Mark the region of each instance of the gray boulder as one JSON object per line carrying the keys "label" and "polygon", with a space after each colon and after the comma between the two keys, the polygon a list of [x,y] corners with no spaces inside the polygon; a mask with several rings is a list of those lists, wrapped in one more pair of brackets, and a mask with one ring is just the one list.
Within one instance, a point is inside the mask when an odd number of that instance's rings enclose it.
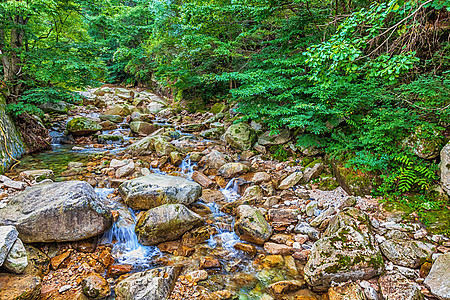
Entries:
{"label": "gray boulder", "polygon": [[425,280],[425,285],[429,287],[432,294],[436,296],[438,299],[445,300],[450,300],[450,252],[439,256],[434,263],[428,275]]}
{"label": "gray boulder", "polygon": [[175,285],[177,279],[181,270],[179,267],[168,266],[136,273],[123,280],[116,286],[115,291],[117,300],[164,300],[168,299]]}
{"label": "gray boulder", "polygon": [[265,146],[276,145],[284,144],[288,142],[290,139],[290,131],[287,129],[281,129],[278,134],[271,134],[271,131],[267,131],[262,134],[258,139],[258,144]]}
{"label": "gray boulder", "polygon": [[144,245],[155,245],[163,242],[170,241],[180,238],[185,233],[193,228],[201,226],[204,222],[203,218],[197,214],[191,211],[185,206],[181,204],[165,204],[149,210],[142,215],[137,222],[135,230],[138,237],[139,242]]}
{"label": "gray boulder", "polygon": [[130,129],[135,133],[146,136],[156,131],[158,128],[154,125],[147,122],[141,121],[134,121],[130,123]]}
{"label": "gray boulder", "polygon": [[232,178],[246,173],[250,171],[250,167],[244,164],[236,162],[231,162],[233,163],[228,163],[224,165],[218,170],[218,174],[223,177],[226,178]]}
{"label": "gray boulder", "polygon": [[240,205],[237,209],[237,213],[238,219],[235,224],[234,230],[239,237],[243,240],[249,242],[261,245],[268,241],[273,232],[272,228],[266,220],[260,210],[248,205]]}
{"label": "gray boulder", "polygon": [[229,156],[220,152],[216,150],[213,150],[213,151],[202,158],[199,163],[200,166],[204,166],[205,169],[211,169],[215,170],[220,169],[220,168],[231,160]]}
{"label": "gray boulder", "polygon": [[232,124],[226,131],[224,135],[224,139],[234,148],[241,150],[247,150],[251,149],[256,140],[256,134],[254,129],[249,125],[245,123],[240,123],[236,124]]}
{"label": "gray boulder", "polygon": [[431,258],[431,256],[435,249],[435,246],[432,244],[414,240],[395,239],[391,239],[383,242],[380,246],[381,251],[386,257],[390,261],[397,265],[410,268],[417,268],[427,260]]}
{"label": "gray boulder", "polygon": [[368,216],[361,211],[355,208],[347,208],[341,212],[331,220],[329,225],[322,238],[317,241],[312,248],[306,265],[304,269],[306,282],[316,291],[326,291],[332,282],[345,282],[350,280],[367,279],[380,274],[384,268],[384,261],[373,233],[371,224]]}
{"label": "gray boulder", "polygon": [[126,181],[119,187],[119,192],[126,204],[133,209],[140,210],[150,209],[165,204],[179,204],[177,203],[188,205],[196,201],[201,196],[202,190],[201,186],[195,182],[179,177],[152,173],[146,176]]}
{"label": "gray boulder", "polygon": [[91,185],[86,182],[80,181],[69,181],[57,183],[45,184],[32,187],[12,197],[6,207],[0,210],[0,225],[12,225],[16,227],[19,233],[19,237],[26,243],[43,242],[55,242],[76,241],[86,239],[101,234],[111,227],[112,223],[112,218],[111,213],[100,200]]}

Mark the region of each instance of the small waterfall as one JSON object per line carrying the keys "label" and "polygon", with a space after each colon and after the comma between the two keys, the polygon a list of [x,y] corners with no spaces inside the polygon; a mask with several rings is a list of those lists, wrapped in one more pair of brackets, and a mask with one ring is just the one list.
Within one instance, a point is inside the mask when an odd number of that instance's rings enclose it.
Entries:
{"label": "small waterfall", "polygon": [[[152,259],[156,256],[162,255],[160,251],[156,246],[144,246],[139,243],[135,231],[136,218],[133,210],[127,208],[123,205],[122,207],[116,208],[120,216],[109,231],[105,232],[100,240],[100,244],[108,244],[112,245],[112,254],[117,264],[127,264],[131,265],[135,268],[149,268],[152,264]],[[108,194],[112,193],[114,189],[96,189],[97,194],[103,199],[107,199]]]}
{"label": "small waterfall", "polygon": [[183,160],[180,166],[182,175],[183,174],[185,174],[188,179],[192,179],[192,175],[194,171],[194,166],[198,165],[197,164],[191,162],[190,155],[187,155]]}
{"label": "small waterfall", "polygon": [[237,200],[241,197],[240,196],[238,192],[239,185],[238,187],[238,182],[237,178],[232,178],[227,184],[225,188],[221,189],[220,190],[225,197],[228,202],[232,202]]}
{"label": "small waterfall", "polygon": [[[238,236],[234,231],[225,229],[219,226],[215,225],[215,227],[218,233],[215,235],[210,237],[208,241],[208,245],[213,248],[217,247],[219,241],[221,246],[228,251],[233,255],[237,254],[236,250],[234,249],[234,245],[239,242],[242,242]],[[220,190],[225,197],[228,202],[237,201],[240,197],[238,190],[238,183],[235,177],[228,182],[225,188],[221,189]],[[214,203],[208,203],[204,205],[206,205],[211,211],[215,220],[222,219],[226,221],[231,221],[231,228],[233,228],[235,222],[234,218],[220,211],[218,204]]]}

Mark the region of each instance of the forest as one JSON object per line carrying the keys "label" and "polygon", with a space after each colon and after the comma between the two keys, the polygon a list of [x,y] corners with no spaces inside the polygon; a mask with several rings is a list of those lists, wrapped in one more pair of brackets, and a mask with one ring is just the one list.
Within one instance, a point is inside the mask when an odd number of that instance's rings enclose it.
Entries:
{"label": "forest", "polygon": [[[0,185],[10,197],[20,197],[37,178],[24,180],[31,169],[45,169],[57,159],[52,156],[39,167],[28,164],[27,158],[56,149],[55,137],[72,146],[70,154],[92,145],[110,151],[125,145],[127,154],[99,154],[77,167],[65,160],[63,173],[55,168],[56,182],[83,179],[95,188],[118,188],[111,195],[120,197],[133,213],[126,219],[135,222],[139,244],[154,246],[141,224],[149,222],[151,210],[164,207],[144,204],[142,199],[133,199],[133,185],[121,179],[135,180],[164,172],[170,175],[178,168],[205,189],[221,190],[228,202],[219,210],[237,217],[237,222],[225,219],[241,240],[262,246],[267,253],[286,255],[307,262],[304,276],[309,290],[333,299],[329,280],[314,272],[323,267],[317,257],[295,249],[281,250],[268,241],[273,230],[283,232],[293,223],[280,217],[271,209],[303,203],[302,213],[306,213],[305,225],[316,224],[302,232],[300,215],[294,232],[308,236],[313,251],[319,251],[317,244],[334,230],[332,224],[347,222],[338,208],[330,212],[329,204],[324,205],[311,192],[303,198],[302,189],[334,191],[338,188],[362,207],[373,200],[390,214],[383,224],[391,221],[418,224],[431,235],[428,240],[445,253],[450,250],[450,65],[450,2],[446,0],[395,0],[389,1],[309,0],[6,0],[0,3],[0,107],[1,143],[0,150],[1,170],[13,181],[0,178]],[[276,280],[265,281],[258,277],[258,285],[237,284],[228,298],[219,293],[204,299],[286,299],[283,295],[301,289],[293,283],[280,293]],[[387,261],[422,272],[426,263],[431,270],[431,252],[420,258],[421,264],[399,262],[389,256],[387,242],[404,237],[405,230],[396,228],[401,237],[383,233],[374,243],[379,243],[383,254],[372,256],[367,264]],[[247,237],[258,225],[238,226],[253,207],[266,207],[260,218],[269,221],[271,233],[268,237]],[[196,149],[185,151],[179,131],[204,137],[206,151],[197,140]],[[445,296],[434,290],[427,276],[426,286],[418,289],[429,299],[450,299],[450,282],[438,283],[449,288]],[[20,238],[27,243],[18,223],[3,221],[0,208],[0,225],[15,225]],[[82,238],[32,240],[27,242],[74,242]],[[269,179],[249,179],[253,171],[267,171]],[[368,279],[381,274],[375,265],[361,279]],[[112,128],[132,130],[130,134],[113,137]],[[386,300],[383,282],[375,292]],[[265,283],[271,286],[268,298],[262,298]],[[236,192],[240,200],[228,198],[233,184]],[[126,299],[126,293],[116,287],[117,299]],[[361,222],[361,212],[352,212],[352,218]],[[391,299],[418,299],[401,294]],[[149,103],[156,102],[165,107],[155,110]],[[379,208],[367,208],[371,218]],[[159,131],[164,126],[173,128],[164,134]],[[104,185],[98,176],[109,176]],[[124,159],[113,168],[112,160]],[[280,197],[278,202],[267,202],[272,197]],[[420,230],[413,226],[414,240]],[[391,217],[400,211],[404,218]],[[171,231],[167,224],[162,234]],[[349,275],[344,281],[357,280]],[[169,299],[192,299],[173,296]],[[266,184],[272,176],[270,189]],[[54,111],[62,106],[63,113]],[[182,295],[177,284],[174,289]],[[450,256],[445,263],[450,267]]]}

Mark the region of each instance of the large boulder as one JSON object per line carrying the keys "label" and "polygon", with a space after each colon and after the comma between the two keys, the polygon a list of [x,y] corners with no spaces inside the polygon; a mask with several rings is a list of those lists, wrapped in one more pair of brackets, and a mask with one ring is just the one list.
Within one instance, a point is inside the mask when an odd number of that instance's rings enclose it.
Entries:
{"label": "large boulder", "polygon": [[444,300],[450,300],[450,252],[439,256],[434,263],[429,273],[424,282],[430,289],[431,293],[439,299]]}
{"label": "large boulder", "polygon": [[73,134],[74,135],[85,135],[92,134],[98,131],[102,131],[102,127],[96,122],[90,119],[83,117],[78,117],[70,120],[67,124],[67,131]]}
{"label": "large boulder", "polygon": [[306,265],[304,269],[306,282],[315,290],[320,291],[326,291],[332,282],[343,282],[351,280],[366,279],[379,275],[383,271],[384,263],[382,255],[372,231],[372,227],[368,216],[361,211],[355,208],[347,208],[340,212],[330,223],[322,238],[317,241],[312,248]]}
{"label": "large boulder", "polygon": [[67,103],[63,102],[53,103],[55,102],[46,102],[42,104],[41,104],[38,106],[42,111],[47,113],[62,114],[67,114],[69,110],[68,105]]}
{"label": "large boulder", "polygon": [[445,145],[441,151],[440,156],[441,162],[440,164],[441,182],[443,189],[448,193],[446,194],[450,195],[450,142]]}
{"label": "large boulder", "polygon": [[231,160],[229,156],[220,152],[216,150],[213,150],[213,151],[202,158],[199,163],[200,166],[204,166],[205,169],[210,169],[215,170],[220,169],[220,168]]}
{"label": "large boulder", "polygon": [[91,185],[86,182],[80,181],[69,181],[57,183],[45,184],[32,187],[12,197],[6,207],[0,210],[0,225],[12,225],[16,227],[23,242],[27,243],[44,242],[59,242],[83,240],[101,234],[111,227],[112,223],[112,219],[111,212],[106,208],[97,195]]}
{"label": "large boulder", "polygon": [[386,257],[390,261],[397,265],[410,268],[417,268],[427,260],[430,259],[436,247],[432,244],[414,240],[395,239],[391,239],[387,240],[380,244],[380,248],[382,252]]}
{"label": "large boulder", "polygon": [[276,134],[271,134],[271,131],[267,131],[262,134],[258,139],[258,144],[265,146],[276,145],[284,144],[288,142],[290,139],[290,131],[287,129],[282,129]]}
{"label": "large boulder", "polygon": [[226,131],[224,135],[225,140],[233,147],[240,150],[247,150],[251,149],[256,140],[256,134],[254,129],[249,125],[245,123],[240,123],[236,124],[232,124]]}
{"label": "large boulder", "polygon": [[135,230],[138,237],[139,242],[144,245],[155,245],[162,242],[171,241],[179,238],[186,232],[191,229],[202,225],[204,221],[202,217],[191,211],[185,206],[181,204],[165,204],[149,210],[142,215],[137,222]]}
{"label": "large boulder", "polygon": [[175,285],[175,283],[181,270],[177,267],[169,266],[136,273],[130,276],[118,283],[115,289],[116,297],[117,300],[164,300],[168,299]]}
{"label": "large boulder", "polygon": [[268,223],[261,212],[258,209],[248,205],[240,205],[237,209],[237,213],[238,219],[235,223],[234,230],[241,239],[245,241],[261,245],[268,241],[273,232],[272,227]]}
{"label": "large boulder", "polygon": [[232,178],[246,173],[250,171],[250,167],[244,164],[237,162],[231,162],[233,163],[228,163],[222,166],[218,171],[218,175],[219,175],[225,178]]}
{"label": "large boulder", "polygon": [[188,205],[196,201],[202,195],[202,188],[198,183],[179,177],[152,173],[146,176],[126,181],[119,187],[119,192],[127,205],[133,209],[140,210],[150,209],[165,204],[169,204],[178,203]]}
{"label": "large boulder", "polygon": [[443,140],[442,136],[439,131],[425,132],[422,127],[418,127],[408,138],[403,141],[403,144],[409,148],[414,154],[421,158],[426,159],[433,159],[439,156],[440,150],[443,144]]}

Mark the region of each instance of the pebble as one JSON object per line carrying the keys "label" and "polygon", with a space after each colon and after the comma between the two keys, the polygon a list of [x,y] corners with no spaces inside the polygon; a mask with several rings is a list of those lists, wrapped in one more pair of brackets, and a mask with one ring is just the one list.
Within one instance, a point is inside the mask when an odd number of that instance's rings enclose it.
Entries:
{"label": "pebble", "polygon": [[62,293],[72,288],[72,286],[70,285],[65,285],[61,287],[58,291],[60,293]]}

